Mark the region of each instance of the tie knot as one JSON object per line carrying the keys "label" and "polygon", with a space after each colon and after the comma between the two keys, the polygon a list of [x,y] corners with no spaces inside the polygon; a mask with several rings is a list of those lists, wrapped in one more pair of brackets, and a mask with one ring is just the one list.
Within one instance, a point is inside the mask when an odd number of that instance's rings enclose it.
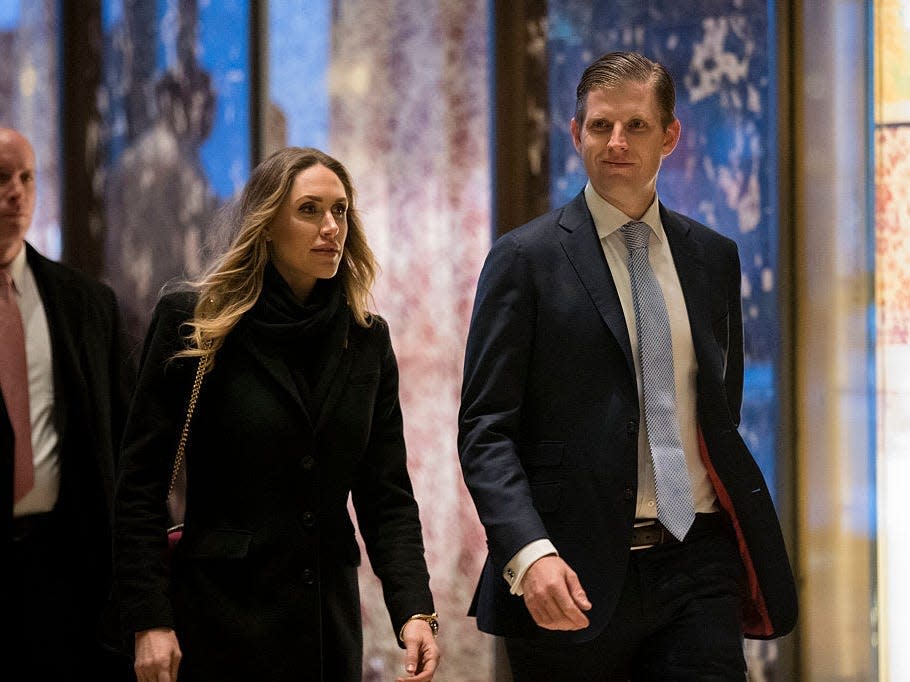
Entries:
{"label": "tie knot", "polygon": [[627,248],[630,252],[639,249],[647,249],[651,229],[648,224],[640,221],[630,221],[621,227],[620,230],[624,237]]}
{"label": "tie knot", "polygon": [[16,297],[15,295],[17,290],[11,276],[7,270],[0,269],[0,301],[6,304],[15,304]]}

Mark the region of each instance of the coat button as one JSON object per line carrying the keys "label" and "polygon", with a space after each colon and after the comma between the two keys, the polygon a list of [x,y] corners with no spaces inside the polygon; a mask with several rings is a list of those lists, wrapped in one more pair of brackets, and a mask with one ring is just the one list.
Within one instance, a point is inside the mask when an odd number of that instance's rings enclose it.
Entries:
{"label": "coat button", "polygon": [[305,527],[311,527],[315,525],[317,520],[316,515],[312,512],[306,511],[302,516],[302,522]]}
{"label": "coat button", "polygon": [[629,436],[633,436],[637,435],[638,431],[638,419],[630,419],[627,423],[627,433]]}
{"label": "coat button", "polygon": [[306,455],[301,461],[301,465],[304,470],[309,471],[313,469],[316,465],[316,461],[314,457],[310,455]]}
{"label": "coat button", "polygon": [[317,579],[316,571],[310,569],[305,569],[302,573],[302,579],[305,585],[314,585]]}
{"label": "coat button", "polygon": [[634,496],[634,492],[631,487],[626,487],[623,491],[623,496],[626,501],[628,501],[632,500]]}

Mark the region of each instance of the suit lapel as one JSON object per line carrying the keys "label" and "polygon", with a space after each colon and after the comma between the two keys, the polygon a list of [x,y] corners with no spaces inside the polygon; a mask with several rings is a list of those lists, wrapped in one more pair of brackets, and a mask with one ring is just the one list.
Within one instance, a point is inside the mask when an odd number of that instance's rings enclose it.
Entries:
{"label": "suit lapel", "polygon": [[635,375],[628,330],[614,281],[605,257],[589,210],[582,191],[566,206],[560,217],[559,224],[561,228],[560,241],[579,278],[602,318],[622,349],[631,375]]}
{"label": "suit lapel", "polygon": [[[84,386],[85,382],[80,375],[82,365],[77,356],[77,347],[73,340],[76,336],[79,317],[83,311],[78,310],[79,303],[70,300],[69,288],[63,283],[58,287],[49,280],[53,277],[46,266],[44,257],[26,243],[26,257],[34,277],[47,321],[51,347],[54,395],[54,422],[62,444],[68,430],[65,427],[68,418],[69,398],[77,398],[78,394],[74,393],[76,387]],[[68,372],[77,374],[72,381],[68,381]],[[73,320],[68,312],[77,315]]]}
{"label": "suit lapel", "polygon": [[710,284],[704,258],[704,250],[702,244],[696,239],[690,226],[678,215],[669,211],[661,203],[660,208],[661,221],[667,237],[686,305],[696,357],[701,369],[709,359],[704,351],[708,348],[712,331],[710,315]]}
{"label": "suit lapel", "polygon": [[317,407],[318,415],[315,428],[317,432],[324,426],[328,416],[333,412],[347,382],[356,350],[356,342],[350,338],[350,316],[347,315],[342,352],[337,358],[337,364],[333,367],[327,366],[323,372],[319,385],[314,392],[316,398],[319,402]]}

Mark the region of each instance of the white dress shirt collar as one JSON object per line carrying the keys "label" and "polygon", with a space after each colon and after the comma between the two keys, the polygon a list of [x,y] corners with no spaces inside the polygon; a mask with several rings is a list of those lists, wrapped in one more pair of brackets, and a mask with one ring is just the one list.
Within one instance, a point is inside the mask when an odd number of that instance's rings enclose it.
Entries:
{"label": "white dress shirt collar", "polygon": [[[589,181],[584,190],[585,198],[592,215],[599,238],[603,239],[614,232],[633,219],[600,196]],[[656,193],[654,199],[639,221],[649,225],[659,241],[663,242],[665,238],[659,212],[659,202]]]}
{"label": "white dress shirt collar", "polygon": [[15,286],[15,289],[21,296],[23,283],[23,279],[26,263],[26,248],[24,242],[19,252],[5,269],[9,274]]}

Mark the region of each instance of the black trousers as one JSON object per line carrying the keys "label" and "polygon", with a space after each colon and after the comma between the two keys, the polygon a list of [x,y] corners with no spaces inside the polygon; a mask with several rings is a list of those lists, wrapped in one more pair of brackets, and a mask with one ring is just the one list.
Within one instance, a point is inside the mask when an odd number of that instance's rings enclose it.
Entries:
{"label": "black trousers", "polygon": [[108,644],[102,643],[99,633],[99,604],[91,605],[86,602],[86,588],[73,579],[74,565],[79,559],[63,549],[66,545],[55,512],[13,520],[11,536],[5,539],[8,553],[5,557],[0,598],[4,618],[11,633],[0,646],[6,671],[13,675],[8,679],[37,682],[84,679],[112,682],[134,679],[131,659]]}
{"label": "black trousers", "polygon": [[685,541],[632,551],[620,600],[607,628],[591,641],[579,644],[569,644],[561,634],[545,631],[533,639],[506,638],[506,646],[515,682],[591,682],[605,680],[664,680],[673,682],[696,680],[745,680],[746,674],[740,613],[745,587],[745,574],[732,531],[722,514],[699,514]]}

